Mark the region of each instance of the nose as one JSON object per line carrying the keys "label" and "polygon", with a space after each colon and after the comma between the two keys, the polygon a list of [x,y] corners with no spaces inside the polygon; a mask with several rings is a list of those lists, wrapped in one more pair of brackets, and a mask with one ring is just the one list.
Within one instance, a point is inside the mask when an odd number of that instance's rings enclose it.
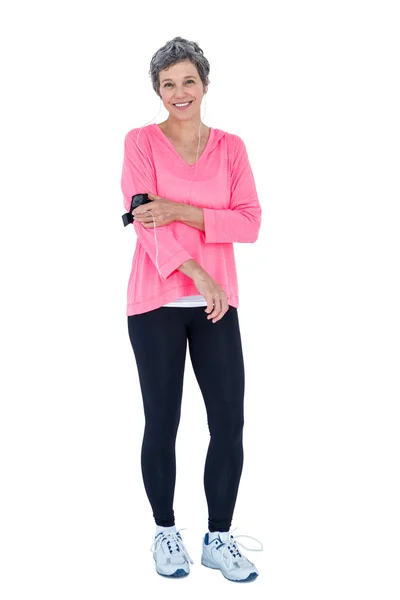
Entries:
{"label": "nose", "polygon": [[174,95],[177,100],[181,99],[186,97],[186,93],[184,89],[184,86],[176,86]]}

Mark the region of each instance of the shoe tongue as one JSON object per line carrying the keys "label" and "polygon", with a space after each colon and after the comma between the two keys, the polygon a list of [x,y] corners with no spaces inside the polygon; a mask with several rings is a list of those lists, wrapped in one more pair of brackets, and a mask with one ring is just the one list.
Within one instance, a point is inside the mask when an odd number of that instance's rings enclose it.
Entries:
{"label": "shoe tongue", "polygon": [[[174,552],[178,551],[179,546],[179,541],[183,541],[182,540],[180,532],[171,532],[171,535],[166,534],[166,541],[170,546],[172,551]],[[179,552],[183,553],[180,549]]]}
{"label": "shoe tongue", "polygon": [[223,542],[221,543],[225,543],[229,541],[230,536],[229,532],[213,532],[209,534],[209,541],[211,541],[219,537],[219,539]]}

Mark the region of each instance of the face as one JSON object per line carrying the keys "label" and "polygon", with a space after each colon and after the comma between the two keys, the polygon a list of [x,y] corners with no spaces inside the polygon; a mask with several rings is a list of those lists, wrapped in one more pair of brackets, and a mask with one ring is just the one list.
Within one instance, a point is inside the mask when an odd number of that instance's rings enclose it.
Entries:
{"label": "face", "polygon": [[[165,107],[172,116],[180,120],[193,118],[193,116],[199,113],[204,90],[203,83],[194,64],[187,59],[164,70],[160,71],[159,75],[160,87],[160,93]],[[176,107],[175,104],[185,103],[190,102],[187,108]]]}

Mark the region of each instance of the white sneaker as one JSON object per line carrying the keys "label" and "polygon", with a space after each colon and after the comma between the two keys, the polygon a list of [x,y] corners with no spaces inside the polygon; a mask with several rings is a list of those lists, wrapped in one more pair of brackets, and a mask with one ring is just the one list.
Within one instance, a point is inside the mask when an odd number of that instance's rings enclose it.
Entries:
{"label": "white sneaker", "polygon": [[[263,550],[263,546],[261,542],[251,536],[242,535],[234,536],[228,532],[219,532],[211,533],[207,532],[203,539],[203,548],[201,562],[204,566],[215,569],[220,569],[225,578],[232,581],[239,582],[247,582],[256,579],[259,574],[257,568],[238,550],[236,543],[248,550],[255,551],[259,551]],[[236,540],[240,537],[248,537],[258,542],[262,547],[256,549],[248,548]]]}
{"label": "white sneaker", "polygon": [[187,551],[184,545],[179,531],[172,531],[162,532],[155,536],[154,541],[150,549],[153,553],[153,556],[157,573],[163,576],[170,577],[183,577],[189,574],[190,570],[188,561],[194,564]]}

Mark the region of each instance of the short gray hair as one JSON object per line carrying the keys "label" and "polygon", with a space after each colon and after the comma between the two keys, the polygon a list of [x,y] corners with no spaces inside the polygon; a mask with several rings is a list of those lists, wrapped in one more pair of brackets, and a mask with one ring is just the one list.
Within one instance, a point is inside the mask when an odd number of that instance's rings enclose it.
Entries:
{"label": "short gray hair", "polygon": [[209,61],[205,57],[202,50],[196,42],[189,41],[181,37],[177,37],[169,41],[154,54],[151,61],[149,72],[154,90],[161,99],[159,76],[160,71],[188,59],[196,68],[202,81],[206,91],[209,84],[209,80],[208,76],[210,69]]}

